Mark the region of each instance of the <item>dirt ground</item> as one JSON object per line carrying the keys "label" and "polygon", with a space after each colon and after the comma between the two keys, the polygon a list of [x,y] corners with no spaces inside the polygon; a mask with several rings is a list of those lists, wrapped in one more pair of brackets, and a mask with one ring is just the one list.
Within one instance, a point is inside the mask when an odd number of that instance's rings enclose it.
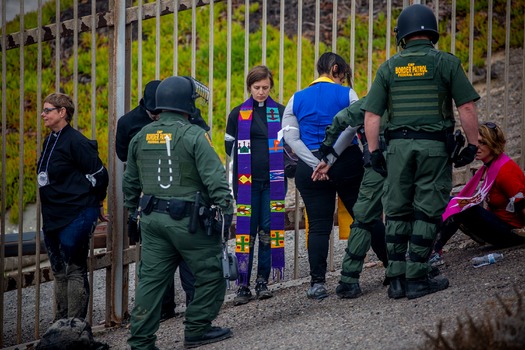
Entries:
{"label": "dirt ground", "polygon": [[[387,288],[383,286],[384,268],[378,264],[373,253],[369,255],[369,263],[362,273],[360,285],[364,293],[362,297],[352,300],[339,299],[335,294],[346,241],[334,241],[334,266],[326,281],[330,296],[321,302],[307,299],[305,293],[309,283],[307,257],[304,247],[304,231],[299,235],[298,278],[293,280],[293,263],[287,259],[288,272],[287,281],[270,285],[275,297],[264,301],[253,301],[246,305],[234,307],[232,303],[235,288],[228,290],[225,303],[214,325],[233,328],[234,337],[222,342],[202,347],[202,349],[401,349],[429,348],[425,332],[435,336],[441,322],[445,337],[452,335],[460,325],[465,325],[469,316],[476,322],[486,319],[508,319],[510,324],[516,324],[517,335],[525,339],[525,306],[518,301],[525,302],[525,246],[497,250],[489,246],[480,246],[459,232],[444,249],[445,265],[440,267],[442,274],[450,280],[450,287],[443,291],[414,300],[392,300],[387,297]],[[480,121],[492,120],[503,126],[506,131],[508,141],[507,148],[509,154],[516,159],[520,153],[523,117],[523,50],[512,49],[508,69],[511,73],[509,83],[504,82],[505,67],[504,54],[495,54],[493,58],[491,98],[488,100],[484,87],[486,80],[483,72],[475,76],[476,86],[482,97],[478,105]],[[183,345],[183,307],[178,307],[178,316],[161,324],[157,333],[159,349],[181,349]],[[16,345],[16,314],[15,293],[5,293],[4,318],[4,346]],[[126,341],[130,330],[125,326],[104,331],[100,326],[94,326],[96,340],[106,342],[113,349],[127,349]],[[24,331],[23,342],[32,339],[34,316],[31,312],[31,288],[24,290],[22,326]],[[94,301],[95,306],[93,325],[103,322],[104,292],[105,279],[97,274]],[[476,269],[471,266],[470,258],[497,251],[502,252],[505,258],[496,264]],[[40,328],[46,330],[53,315],[48,306],[40,315]],[[287,256],[292,258],[295,239],[292,231],[286,231]],[[500,315],[503,309],[495,297],[500,296],[509,306],[510,317]],[[47,298],[52,298],[51,283],[45,283],[41,292]],[[178,305],[182,300],[182,292],[179,284],[177,291]],[[133,295],[130,296],[130,307],[133,307]],[[132,278],[130,288],[132,294],[134,286]]]}
{"label": "dirt ground", "polygon": [[[517,323],[525,324],[525,309],[518,310],[517,292],[525,296],[525,246],[500,250],[505,258],[496,264],[477,268],[472,267],[470,261],[472,257],[494,252],[493,248],[480,246],[459,232],[444,249],[445,265],[441,266],[441,273],[450,280],[450,287],[443,291],[414,300],[403,299],[395,300],[387,298],[387,287],[383,287],[384,268],[379,264],[374,264],[374,256],[370,257],[370,267],[364,269],[360,283],[364,296],[354,300],[340,299],[334,294],[338,282],[340,269],[330,273],[327,282],[330,296],[322,301],[314,301],[306,298],[305,292],[309,285],[307,277],[271,286],[275,297],[262,301],[254,301],[242,306],[233,306],[232,300],[234,289],[230,290],[225,303],[214,324],[231,328],[234,334],[233,338],[203,347],[201,349],[318,349],[427,349],[425,332],[436,336],[438,324],[442,321],[444,334],[449,335],[456,330],[459,322],[464,324],[469,316],[476,320],[485,319],[488,311],[491,319],[503,310],[496,299],[496,295],[502,297],[510,307]],[[159,349],[183,349],[183,315],[179,313],[178,317],[163,322],[157,332]],[[95,334],[96,340],[106,342],[113,349],[126,349],[125,339],[130,336],[127,327]],[[346,246],[343,241],[337,244],[340,249]],[[341,254],[335,260],[341,260]],[[338,249],[338,254],[344,253]]]}

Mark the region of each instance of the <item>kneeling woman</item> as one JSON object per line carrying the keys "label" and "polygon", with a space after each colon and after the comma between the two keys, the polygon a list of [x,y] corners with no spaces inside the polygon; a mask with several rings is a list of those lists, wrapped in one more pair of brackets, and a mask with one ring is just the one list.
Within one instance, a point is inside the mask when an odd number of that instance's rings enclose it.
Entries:
{"label": "kneeling woman", "polygon": [[[525,227],[525,176],[522,169],[511,159],[504,152],[506,140],[502,130],[495,124],[490,121],[479,126],[479,144],[476,159],[485,163],[457,196],[451,199],[443,216],[444,224],[434,249],[437,254],[441,254],[441,250],[446,243],[459,228],[466,234],[479,243],[487,243],[499,248],[521,244],[525,244],[525,237],[516,234],[516,229]],[[483,178],[481,185],[477,186]]]}

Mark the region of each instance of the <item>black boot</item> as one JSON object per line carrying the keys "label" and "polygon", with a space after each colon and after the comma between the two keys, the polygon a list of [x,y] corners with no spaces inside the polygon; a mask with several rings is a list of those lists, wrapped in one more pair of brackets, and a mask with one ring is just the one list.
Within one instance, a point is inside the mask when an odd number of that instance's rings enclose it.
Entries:
{"label": "black boot", "polygon": [[406,296],[405,287],[405,283],[406,283],[404,275],[394,277],[390,277],[390,284],[388,290],[388,294],[389,298],[395,299],[399,299],[404,297]]}
{"label": "black boot", "polygon": [[444,277],[438,278],[430,278],[427,276],[419,279],[415,279],[407,280],[406,285],[406,294],[408,299],[413,299],[417,298],[446,289],[449,285],[448,279]]}
{"label": "black boot", "polygon": [[346,298],[353,299],[358,297],[362,295],[363,294],[358,283],[349,283],[341,282],[340,280],[339,284],[336,289],[336,293],[339,298]]}
{"label": "black boot", "polygon": [[191,348],[198,347],[202,345],[208,344],[224,340],[228,338],[232,337],[232,333],[229,328],[213,327],[208,331],[204,334],[200,336],[192,337],[185,337],[184,344],[184,348]]}

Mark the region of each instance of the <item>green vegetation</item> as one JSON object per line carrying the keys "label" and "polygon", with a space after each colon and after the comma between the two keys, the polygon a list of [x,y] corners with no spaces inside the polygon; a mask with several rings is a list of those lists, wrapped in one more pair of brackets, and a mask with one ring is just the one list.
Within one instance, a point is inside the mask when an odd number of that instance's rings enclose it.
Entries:
{"label": "green vegetation", "polygon": [[[6,81],[8,98],[4,101],[7,112],[6,133],[6,163],[1,166],[7,181],[6,205],[12,210],[11,220],[17,220],[19,196],[18,182],[19,172],[19,132],[23,127],[24,143],[24,191],[23,206],[36,200],[35,176],[38,144],[36,144],[40,114],[37,110],[37,45],[32,45],[24,48],[24,77],[20,76],[19,49],[6,51]],[[226,3],[216,3],[214,19],[213,141],[217,151],[224,160],[223,139],[226,118],[229,112],[226,108],[227,40]],[[108,96],[109,38],[104,34],[96,34],[96,135],[102,160],[108,160]],[[244,5],[234,9],[232,25],[231,80],[231,109],[244,100],[245,85],[244,68]],[[368,19],[364,14],[356,17],[356,41],[354,87],[360,97],[365,95],[367,90],[368,34]],[[196,78],[208,85],[209,49],[209,7],[199,7],[196,18],[198,31],[196,58]],[[191,10],[178,13],[178,75],[191,75]],[[477,1],[475,11],[474,65],[484,67],[487,48],[488,6],[486,1]],[[143,21],[142,84],[155,78],[155,56],[156,26],[155,19]],[[284,88],[282,100],[285,104],[297,88],[297,38],[286,37],[284,43]],[[160,79],[173,75],[173,15],[162,16],[161,34]],[[456,55],[460,57],[466,68],[468,63],[469,1],[461,0],[457,2]],[[91,83],[78,83],[78,109],[75,121],[82,132],[91,138]],[[275,87],[272,97],[279,99],[279,28],[267,26],[267,64],[274,73]],[[51,42],[42,43],[42,99],[55,89],[55,57]],[[378,67],[386,58],[385,48],[386,16],[380,12],[374,22],[374,32],[372,58],[374,75]],[[506,1],[498,0],[494,5],[492,48],[494,52],[503,48],[505,44],[505,23]],[[525,0],[513,1],[511,13],[512,32],[510,45],[514,47],[522,47]],[[314,78],[315,54],[313,43],[302,37],[302,60],[301,83],[305,86]],[[91,76],[91,33],[83,33],[79,39],[78,68],[79,76]],[[61,90],[75,97],[73,77],[74,61],[71,51],[66,58],[62,58],[60,68]],[[350,58],[350,24],[349,20],[339,22],[338,53],[346,58]],[[260,30],[250,33],[249,66],[261,64],[262,50],[261,46],[262,34]],[[131,81],[131,107],[138,105],[137,49],[138,44],[135,40],[133,44]],[[450,27],[449,18],[440,18],[440,36],[439,49],[450,51]],[[54,1],[44,5],[42,18],[45,25],[55,14]],[[25,28],[37,27],[37,14],[33,13],[25,16]],[[18,18],[7,24],[7,33],[13,33],[20,30]],[[23,79],[23,123],[20,122],[20,83]],[[62,11],[72,6],[73,0],[61,0]],[[330,50],[330,45],[321,44],[320,53]],[[391,56],[396,52],[395,38],[392,38]],[[259,9],[259,4],[253,4],[249,10],[253,13]],[[394,20],[399,13],[397,9],[393,14]],[[49,132],[44,128],[42,137]],[[391,33],[395,25],[393,20]]]}

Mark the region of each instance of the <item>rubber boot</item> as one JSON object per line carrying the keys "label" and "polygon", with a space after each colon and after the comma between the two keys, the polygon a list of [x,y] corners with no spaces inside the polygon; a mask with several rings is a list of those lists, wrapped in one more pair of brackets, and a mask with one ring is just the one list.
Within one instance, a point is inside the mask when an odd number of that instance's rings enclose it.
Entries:
{"label": "rubber boot", "polygon": [[87,310],[89,299],[89,287],[86,268],[73,264],[67,266],[68,292],[68,317],[74,317],[82,319],[85,319],[87,315]]}
{"label": "rubber boot", "polygon": [[65,272],[65,270],[53,274],[55,282],[54,285],[54,293],[56,310],[55,314],[54,323],[60,319],[68,318],[68,284]]}

